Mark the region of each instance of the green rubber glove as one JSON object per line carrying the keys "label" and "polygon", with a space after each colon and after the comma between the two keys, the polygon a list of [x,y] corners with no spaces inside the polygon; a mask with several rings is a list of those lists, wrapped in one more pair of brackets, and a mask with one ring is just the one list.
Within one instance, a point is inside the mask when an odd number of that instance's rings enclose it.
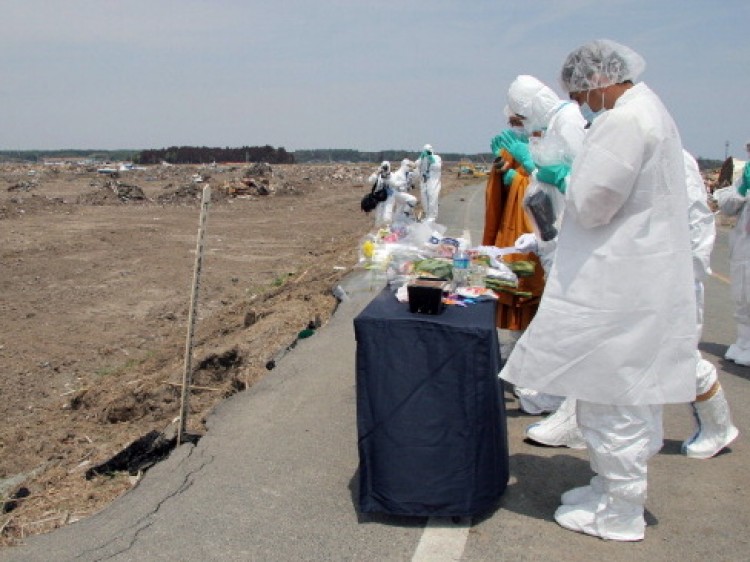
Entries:
{"label": "green rubber glove", "polygon": [[495,157],[499,156],[501,148],[501,135],[495,135],[491,140],[490,144],[492,153]]}
{"label": "green rubber glove", "polygon": [[513,169],[509,169],[504,173],[503,182],[505,186],[509,186],[511,185],[514,178],[518,172],[517,171]]}
{"label": "green rubber glove", "polygon": [[536,176],[539,181],[553,185],[562,193],[565,193],[567,185],[566,179],[569,175],[571,169],[569,165],[563,164],[554,164],[556,165],[544,166],[539,166],[537,170]]}
{"label": "green rubber glove", "polygon": [[504,146],[505,139],[517,140],[528,143],[528,139],[526,137],[511,129],[505,129],[500,134],[493,137],[490,144],[493,155],[499,156],[500,151]]}
{"label": "green rubber glove", "polygon": [[738,191],[742,196],[746,196],[748,191],[750,188],[750,161],[745,164],[743,172],[742,181],[738,187]]}
{"label": "green rubber glove", "polygon": [[536,168],[531,155],[527,139],[519,138],[512,130],[505,130],[500,135],[501,139],[500,141],[501,147],[508,151],[512,155],[514,159],[520,163],[530,175]]}
{"label": "green rubber glove", "polygon": [[425,150],[423,150],[420,154],[419,159],[420,159],[424,160],[428,158],[430,163],[431,164],[435,162],[435,158],[434,158],[433,154]]}

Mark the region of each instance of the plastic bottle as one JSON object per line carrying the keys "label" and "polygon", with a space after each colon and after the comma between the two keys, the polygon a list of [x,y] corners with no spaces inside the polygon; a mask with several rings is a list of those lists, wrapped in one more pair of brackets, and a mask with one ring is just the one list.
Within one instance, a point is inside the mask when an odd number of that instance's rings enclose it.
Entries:
{"label": "plastic bottle", "polygon": [[454,290],[459,288],[468,286],[470,261],[469,255],[466,250],[464,243],[461,243],[453,256],[453,284]]}

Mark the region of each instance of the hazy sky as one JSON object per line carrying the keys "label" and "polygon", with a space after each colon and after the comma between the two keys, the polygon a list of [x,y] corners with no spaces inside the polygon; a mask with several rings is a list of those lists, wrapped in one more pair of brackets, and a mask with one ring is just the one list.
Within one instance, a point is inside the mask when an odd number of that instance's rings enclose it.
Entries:
{"label": "hazy sky", "polygon": [[750,0],[437,0],[425,1],[389,0],[0,0],[0,149],[118,148],[161,148],[174,145],[236,146],[270,144],[292,150],[313,148],[404,149],[416,151],[429,142],[439,152],[489,152],[489,139],[505,127],[502,111],[508,86],[517,74],[533,74],[560,93],[558,70],[568,52],[591,39],[610,38],[634,48],[648,62],[642,80],[660,95],[680,127],[685,147],[699,157],[724,158],[726,140],[730,154],[745,159],[744,143],[750,139]]}

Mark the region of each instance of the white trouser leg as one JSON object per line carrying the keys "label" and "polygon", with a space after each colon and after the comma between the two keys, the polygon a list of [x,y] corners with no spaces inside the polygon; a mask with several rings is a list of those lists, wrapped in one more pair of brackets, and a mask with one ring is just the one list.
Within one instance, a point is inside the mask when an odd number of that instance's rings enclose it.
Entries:
{"label": "white trouser leg", "polygon": [[510,330],[497,328],[501,355],[503,362],[506,362],[515,347],[516,344],[523,333],[523,330]]}
{"label": "white trouser leg", "polygon": [[[565,397],[551,395],[539,392],[535,390],[515,387],[514,392],[519,401],[520,409],[528,414],[535,415],[556,411],[560,406]],[[524,330],[514,330],[498,329],[498,335],[500,343],[501,357],[504,365],[507,361],[521,336]]]}
{"label": "white trouser leg", "polygon": [[710,362],[703,358],[700,352],[696,350],[696,395],[700,395],[708,392],[717,381],[717,374],[715,366]]}
{"label": "white trouser leg", "polygon": [[396,192],[394,195],[395,203],[393,215],[394,215],[394,222],[405,221],[412,219],[412,212],[415,207],[417,202],[417,198],[410,194],[403,192]]}
{"label": "white trouser leg", "polygon": [[642,540],[645,530],[644,508],[647,494],[647,462],[662,446],[662,405],[622,406],[599,404],[578,400],[578,422],[587,444],[592,469],[599,476],[597,483],[603,491],[599,496],[584,504],[562,505],[555,514],[555,518],[560,525],[569,529],[608,539],[627,541]]}
{"label": "white trouser leg", "polygon": [[439,195],[441,188],[440,182],[431,179],[422,185],[421,191],[422,199],[422,206],[425,214],[425,218],[433,221],[437,219],[438,215],[438,205]]}
{"label": "white trouser leg", "polygon": [[386,200],[379,203],[376,208],[376,226],[382,226],[392,223],[393,211],[395,200],[394,195],[392,192]]}

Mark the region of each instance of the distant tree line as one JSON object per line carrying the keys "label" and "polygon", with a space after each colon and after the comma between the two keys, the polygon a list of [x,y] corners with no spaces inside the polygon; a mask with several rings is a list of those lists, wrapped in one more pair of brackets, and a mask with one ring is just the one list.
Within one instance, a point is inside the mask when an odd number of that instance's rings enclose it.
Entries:
{"label": "distant tree line", "polygon": [[84,149],[60,149],[58,150],[11,150],[0,151],[0,161],[8,161],[39,162],[46,158],[71,159],[87,159],[93,161],[130,161],[140,151],[136,150],[106,150]]}
{"label": "distant tree line", "polygon": [[714,169],[721,168],[724,161],[720,160],[697,157],[696,160],[698,164],[700,170],[709,170]]}
{"label": "distant tree line", "polygon": [[185,146],[143,150],[132,159],[136,163],[145,165],[152,164],[157,164],[163,161],[174,164],[205,164],[215,162],[264,162],[274,164],[295,163],[295,156],[288,152],[282,147],[277,148],[268,145],[260,147],[245,146],[237,148],[199,147]]}
{"label": "distant tree line", "polygon": [[[267,145],[262,147],[220,148],[196,147],[172,147],[163,149],[133,150],[62,149],[56,150],[0,150],[0,161],[39,162],[46,158],[73,159],[88,159],[95,162],[106,162],[131,161],[141,164],[157,164],[162,162],[177,163],[247,162],[288,163],[339,162],[379,162],[387,160],[395,164],[406,158],[415,160],[420,152],[403,150],[361,151],[350,149],[327,149],[299,150],[289,153],[283,147],[277,148]],[[438,153],[446,161],[457,161],[467,158],[477,163],[489,163],[494,159],[491,153],[468,154],[462,153]],[[696,157],[700,170],[720,169],[724,160]]]}

